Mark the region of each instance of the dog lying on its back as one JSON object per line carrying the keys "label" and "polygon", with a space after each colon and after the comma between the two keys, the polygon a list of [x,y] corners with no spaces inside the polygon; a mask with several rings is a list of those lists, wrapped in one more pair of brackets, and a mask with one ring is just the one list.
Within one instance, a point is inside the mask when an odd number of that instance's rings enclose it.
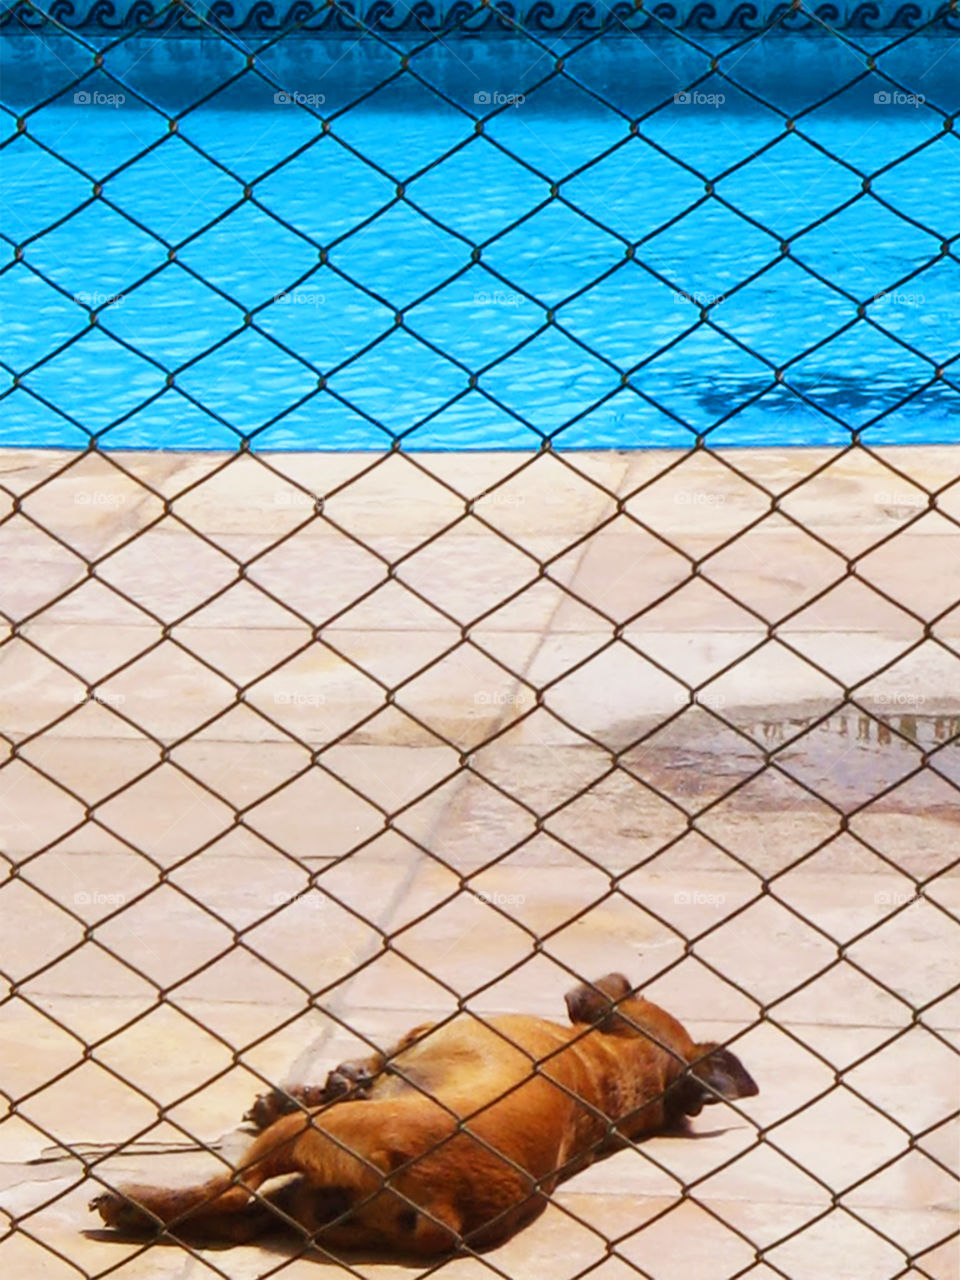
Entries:
{"label": "dog lying on its back", "polygon": [[[480,1021],[465,1013],[442,1025],[416,1027],[390,1053],[340,1065],[321,1088],[263,1095],[250,1114],[264,1127],[238,1171],[187,1189],[132,1187],[98,1196],[91,1203],[108,1226],[143,1236],[166,1226],[188,1239],[249,1240],[282,1220],[295,1222],[327,1248],[362,1247],[426,1256],[452,1251],[461,1240],[476,1251],[500,1244],[539,1215],[556,1185],[603,1155],[700,1112],[704,1104],[753,1096],[759,1089],[734,1053],[713,1043],[697,1044],[667,1012],[633,993],[625,977],[615,973],[571,991],[566,998],[571,1027],[533,1017],[508,1015]],[[267,1180],[290,1174],[301,1175],[276,1193],[255,1194]]]}

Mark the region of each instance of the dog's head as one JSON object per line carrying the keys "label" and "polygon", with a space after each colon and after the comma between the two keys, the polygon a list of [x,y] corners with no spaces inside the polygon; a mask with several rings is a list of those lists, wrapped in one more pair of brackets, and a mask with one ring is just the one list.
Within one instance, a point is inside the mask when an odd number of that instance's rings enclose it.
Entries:
{"label": "dog's head", "polygon": [[678,1115],[697,1116],[704,1106],[727,1100],[756,1096],[759,1092],[758,1086],[737,1056],[731,1050],[712,1042],[695,1045],[696,1056],[669,1096],[669,1110]]}
{"label": "dog's head", "polygon": [[735,1053],[713,1042],[696,1044],[678,1021],[665,1011],[638,995],[623,974],[614,973],[575,988],[566,995],[566,1003],[571,1022],[577,1025],[593,1026],[604,1034],[645,1037],[663,1048],[676,1062],[680,1073],[667,1094],[668,1112],[676,1116],[699,1114],[704,1105],[754,1096],[759,1092],[758,1087]]}

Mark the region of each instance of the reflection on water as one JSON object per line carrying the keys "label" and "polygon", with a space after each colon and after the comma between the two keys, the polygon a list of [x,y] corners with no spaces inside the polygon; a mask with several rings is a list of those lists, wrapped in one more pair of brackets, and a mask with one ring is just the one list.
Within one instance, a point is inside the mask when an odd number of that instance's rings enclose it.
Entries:
{"label": "reflection on water", "polygon": [[[960,713],[945,711],[919,712],[916,699],[905,710],[893,710],[886,704],[874,714],[846,704],[827,715],[827,708],[802,714],[751,718],[748,708],[725,709],[722,721],[698,708],[644,738],[621,755],[622,764],[636,777],[691,812],[728,798],[739,808],[777,809],[825,802],[838,811],[850,813],[883,798],[883,804],[906,810],[960,817],[956,791],[960,789]],[[783,788],[791,780],[798,786],[786,795]]]}
{"label": "reflection on water", "polygon": [[818,732],[885,747],[898,744],[905,750],[911,749],[911,743],[924,750],[960,738],[960,714],[879,713],[872,715],[856,711],[840,711],[821,721],[819,716],[798,717],[752,722],[735,717],[731,721],[757,741],[774,747],[779,743],[789,742],[813,727]]}

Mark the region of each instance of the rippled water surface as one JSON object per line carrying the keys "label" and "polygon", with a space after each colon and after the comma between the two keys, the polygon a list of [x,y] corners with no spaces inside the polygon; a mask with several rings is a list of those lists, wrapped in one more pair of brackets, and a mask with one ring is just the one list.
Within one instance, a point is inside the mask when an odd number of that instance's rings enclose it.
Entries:
{"label": "rippled water surface", "polygon": [[[4,233],[23,253],[0,277],[5,369],[22,383],[0,403],[0,443],[82,445],[90,432],[117,447],[225,448],[250,435],[258,448],[381,448],[393,435],[427,448],[531,447],[547,434],[564,447],[681,446],[707,430],[712,444],[841,443],[860,427],[878,444],[960,439],[958,395],[933,372],[957,353],[960,330],[960,266],[939,248],[960,227],[960,146],[938,109],[957,109],[960,57],[942,42],[914,42],[898,74],[928,88],[922,105],[876,102],[885,83],[869,77],[805,116],[802,109],[863,73],[862,59],[808,40],[803,48],[773,41],[742,56],[735,76],[770,107],[713,76],[699,85],[700,105],[672,99],[703,72],[703,57],[662,44],[571,57],[572,78],[533,88],[546,69],[541,55],[468,43],[423,55],[419,69],[453,99],[448,104],[408,76],[344,110],[396,68],[383,51],[307,42],[261,60],[272,82],[244,72],[240,53],[184,39],[157,49],[129,42],[113,55],[126,92],[106,75],[86,79],[78,102],[74,77],[89,55],[5,41],[5,106],[18,113],[51,98],[3,152]],[[476,95],[525,97],[475,133]],[[306,96],[331,122],[328,134],[312,113],[274,98],[278,87]],[[166,118],[214,92],[170,130]],[[799,117],[790,133],[774,106]]]}

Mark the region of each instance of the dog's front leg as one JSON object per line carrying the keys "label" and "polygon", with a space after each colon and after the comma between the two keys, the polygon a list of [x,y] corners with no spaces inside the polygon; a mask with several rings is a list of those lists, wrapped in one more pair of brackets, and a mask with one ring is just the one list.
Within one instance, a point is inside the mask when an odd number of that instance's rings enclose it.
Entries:
{"label": "dog's front leg", "polygon": [[261,1132],[282,1116],[301,1110],[311,1110],[334,1102],[355,1100],[368,1098],[376,1078],[389,1070],[394,1059],[429,1034],[435,1024],[425,1023],[414,1028],[383,1054],[378,1052],[366,1058],[347,1060],[330,1071],[323,1085],[296,1085],[281,1089],[274,1089],[258,1096],[250,1110],[243,1116]]}
{"label": "dog's front leg", "polygon": [[312,1110],[334,1102],[367,1098],[374,1079],[382,1068],[382,1057],[376,1055],[370,1059],[347,1061],[330,1071],[324,1084],[320,1086],[298,1085],[274,1089],[258,1096],[254,1104],[244,1116],[244,1120],[253,1124],[257,1130],[263,1131],[282,1116],[301,1110]]}

